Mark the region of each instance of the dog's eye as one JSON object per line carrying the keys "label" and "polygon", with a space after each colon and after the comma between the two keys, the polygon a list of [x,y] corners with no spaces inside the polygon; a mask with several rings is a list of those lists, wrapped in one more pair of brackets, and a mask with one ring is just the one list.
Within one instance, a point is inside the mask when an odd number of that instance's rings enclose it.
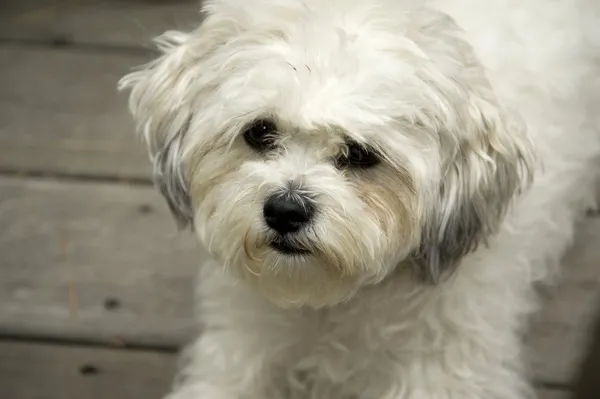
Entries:
{"label": "dog's eye", "polygon": [[355,143],[349,143],[347,149],[347,153],[339,157],[336,161],[337,167],[360,168],[369,168],[377,165],[380,161],[375,151],[365,146]]}
{"label": "dog's eye", "polygon": [[274,137],[277,127],[273,121],[266,119],[260,119],[253,122],[246,127],[243,132],[244,139],[248,145],[257,151],[265,151],[273,147],[275,137]]}

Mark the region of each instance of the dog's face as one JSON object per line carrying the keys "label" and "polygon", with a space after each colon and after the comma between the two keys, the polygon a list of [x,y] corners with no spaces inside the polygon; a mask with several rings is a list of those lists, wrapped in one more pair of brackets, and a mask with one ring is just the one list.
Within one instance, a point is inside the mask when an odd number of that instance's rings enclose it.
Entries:
{"label": "dog's face", "polygon": [[322,306],[334,304],[351,297],[360,287],[380,281],[401,265],[413,265],[422,277],[434,282],[453,269],[462,258],[496,230],[511,199],[530,177],[531,149],[523,129],[503,112],[473,53],[450,18],[427,10],[395,10],[393,6],[356,5],[353,1],[310,9],[309,2],[257,2],[236,7],[215,0],[207,5],[207,17],[199,29],[188,34],[169,32],[160,39],[163,56],[122,79],[122,87],[131,87],[130,107],[153,155],[156,181],[180,224],[193,224],[202,245],[228,269],[253,284],[276,304]]}

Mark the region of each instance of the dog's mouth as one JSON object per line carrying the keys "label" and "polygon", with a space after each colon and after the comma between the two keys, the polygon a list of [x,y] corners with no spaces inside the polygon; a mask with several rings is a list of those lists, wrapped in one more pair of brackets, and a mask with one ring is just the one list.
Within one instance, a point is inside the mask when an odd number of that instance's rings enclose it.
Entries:
{"label": "dog's mouth", "polygon": [[273,249],[282,254],[287,255],[310,255],[312,251],[305,247],[297,244],[292,243],[288,240],[279,238],[281,239],[274,239],[269,242],[269,246]]}

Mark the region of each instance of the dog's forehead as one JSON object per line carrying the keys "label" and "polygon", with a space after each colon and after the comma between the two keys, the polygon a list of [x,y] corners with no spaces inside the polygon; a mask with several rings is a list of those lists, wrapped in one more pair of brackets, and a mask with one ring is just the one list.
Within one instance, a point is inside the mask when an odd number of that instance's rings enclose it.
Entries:
{"label": "dog's forehead", "polygon": [[[241,113],[245,112],[255,114],[261,110],[275,114],[277,118],[301,129],[312,130],[319,126],[336,126],[346,128],[350,134],[365,127],[383,125],[402,107],[411,108],[410,86],[415,74],[413,67],[399,56],[396,48],[389,50],[389,46],[381,41],[393,39],[382,34],[360,35],[342,26],[311,26],[311,30],[295,28],[283,35],[268,35],[260,31],[240,32],[239,37],[220,51],[236,55],[236,64],[221,74],[221,84],[228,89],[221,92],[226,95],[229,106]],[[245,41],[246,37],[255,39]]]}

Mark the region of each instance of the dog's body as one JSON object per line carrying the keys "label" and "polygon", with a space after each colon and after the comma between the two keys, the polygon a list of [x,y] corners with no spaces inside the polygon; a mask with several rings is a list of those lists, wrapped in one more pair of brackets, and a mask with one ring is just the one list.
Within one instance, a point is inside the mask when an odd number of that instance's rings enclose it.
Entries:
{"label": "dog's body", "polygon": [[[523,364],[521,336],[526,316],[537,307],[533,284],[551,275],[573,238],[575,224],[593,202],[600,150],[600,57],[598,6],[591,0],[568,0],[550,3],[540,0],[440,0],[428,2],[405,0],[224,0],[209,2],[207,19],[199,30],[188,34],[170,33],[163,58],[123,80],[134,89],[130,104],[154,156],[158,183],[180,221],[194,221],[198,236],[215,260],[202,266],[198,286],[199,317],[203,326],[202,335],[186,350],[187,362],[169,399],[524,399],[532,393]],[[298,247],[290,254],[278,243],[264,249],[270,232],[259,219],[268,190],[280,189],[300,175],[302,187],[321,212],[311,223],[310,233],[298,233],[285,243]],[[321,129],[323,125],[338,127],[357,141],[383,140],[374,145],[384,160],[369,171],[338,172],[312,149],[329,148],[335,128]],[[265,111],[275,114],[283,152],[259,158],[231,133],[252,118],[229,127],[230,121]],[[519,185],[533,175],[533,184],[519,197]],[[428,279],[416,278],[412,262]],[[232,134],[223,145],[215,135]]]}

